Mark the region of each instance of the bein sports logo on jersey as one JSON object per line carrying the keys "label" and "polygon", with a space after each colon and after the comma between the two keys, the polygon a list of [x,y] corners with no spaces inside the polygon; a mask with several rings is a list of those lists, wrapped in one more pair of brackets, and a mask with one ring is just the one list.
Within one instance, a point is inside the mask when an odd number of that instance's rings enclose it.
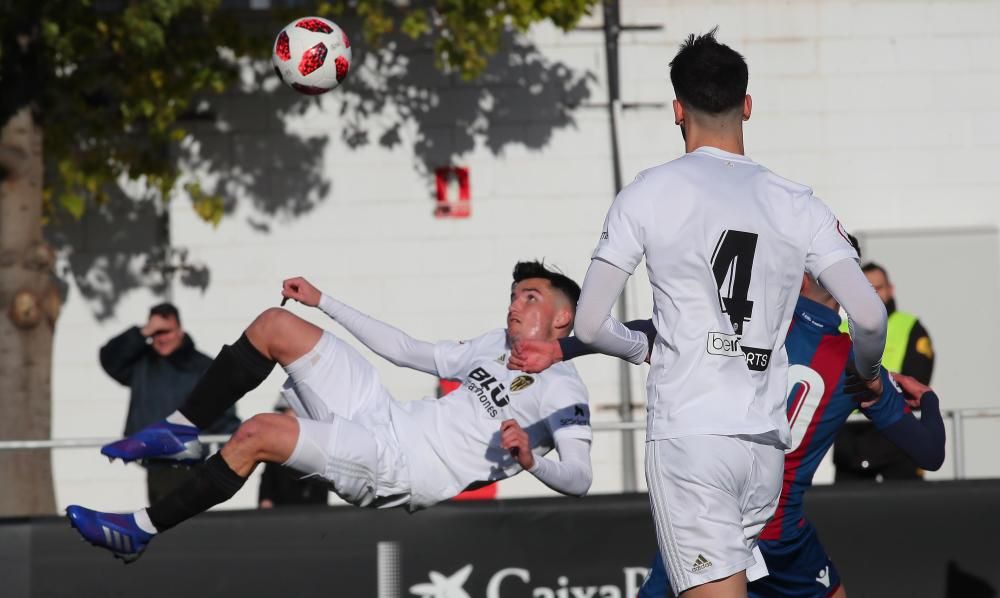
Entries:
{"label": "bein sports logo on jersey", "polygon": [[733,335],[717,332],[710,332],[708,336],[708,344],[707,349],[709,354],[722,356],[733,357],[743,356],[744,354],[740,345],[740,339],[737,335]]}
{"label": "bein sports logo on jersey", "polygon": [[738,335],[715,332],[709,332],[707,339],[707,350],[709,354],[728,357],[741,357],[745,358],[748,368],[754,371],[763,371],[767,369],[772,351],[768,349],[755,348],[742,346]]}

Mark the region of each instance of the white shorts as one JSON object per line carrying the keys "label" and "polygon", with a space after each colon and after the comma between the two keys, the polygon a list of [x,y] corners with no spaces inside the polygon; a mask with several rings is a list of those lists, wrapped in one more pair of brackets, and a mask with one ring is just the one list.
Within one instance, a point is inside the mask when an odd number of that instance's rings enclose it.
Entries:
{"label": "white shorts", "polygon": [[299,435],[293,454],[284,465],[310,476],[317,476],[329,483],[333,491],[346,501],[357,506],[391,507],[406,503],[409,499],[410,487],[408,468],[392,427],[389,402],[394,400],[381,383],[374,367],[352,347],[326,331],[312,350],[284,368],[289,376],[280,392],[298,417]]}
{"label": "white shorts", "polygon": [[675,595],[695,586],[725,578],[745,570],[749,581],[765,577],[767,570],[756,543],[763,527],[775,512],[782,485],[784,451],[776,446],[755,441],[752,437],[699,435],[670,439],[650,441],[646,444],[646,478],[659,545]]}

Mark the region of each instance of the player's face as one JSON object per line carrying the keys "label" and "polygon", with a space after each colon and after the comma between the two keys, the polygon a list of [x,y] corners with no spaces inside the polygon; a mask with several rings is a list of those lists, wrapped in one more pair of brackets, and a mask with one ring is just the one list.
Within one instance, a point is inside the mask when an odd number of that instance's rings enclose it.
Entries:
{"label": "player's face", "polygon": [[153,334],[152,341],[152,347],[156,353],[164,357],[168,356],[178,349],[182,343],[184,334],[178,322],[175,318],[169,317],[163,320],[168,324]]}
{"label": "player's face", "polygon": [[875,269],[866,273],[867,278],[884,304],[888,304],[893,297],[893,287],[888,281],[885,275],[882,271]]}
{"label": "player's face", "polygon": [[511,341],[522,340],[552,340],[554,332],[554,324],[559,305],[557,295],[548,280],[540,278],[530,278],[518,282],[512,289],[510,305],[508,310],[507,323],[508,336]]}

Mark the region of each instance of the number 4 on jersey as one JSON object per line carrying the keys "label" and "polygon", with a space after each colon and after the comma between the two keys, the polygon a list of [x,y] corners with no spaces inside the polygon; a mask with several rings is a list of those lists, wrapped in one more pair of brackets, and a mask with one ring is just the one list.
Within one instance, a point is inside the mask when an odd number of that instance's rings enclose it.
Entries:
{"label": "number 4 on jersey", "polygon": [[733,230],[726,230],[721,235],[714,250],[711,261],[712,269],[719,292],[721,310],[730,317],[735,334],[742,336],[744,323],[749,322],[752,314],[753,302],[748,297],[758,234]]}

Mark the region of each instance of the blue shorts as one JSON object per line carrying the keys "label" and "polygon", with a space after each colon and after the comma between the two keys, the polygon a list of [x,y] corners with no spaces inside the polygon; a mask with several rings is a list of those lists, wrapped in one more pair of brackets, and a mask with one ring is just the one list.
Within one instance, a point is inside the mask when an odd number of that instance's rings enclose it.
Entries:
{"label": "blue shorts", "polygon": [[[788,540],[762,541],[758,544],[769,572],[767,576],[748,584],[748,598],[826,598],[834,593],[841,585],[840,575],[826,553],[813,526],[806,520],[797,537]],[[636,598],[659,598],[672,595],[667,574],[661,556],[658,552]]]}
{"label": "blue shorts", "polygon": [[821,543],[814,527],[806,520],[794,539],[763,541],[758,542],[770,575],[748,584],[748,596],[755,598],[825,598],[833,594],[841,585],[840,575]]}

